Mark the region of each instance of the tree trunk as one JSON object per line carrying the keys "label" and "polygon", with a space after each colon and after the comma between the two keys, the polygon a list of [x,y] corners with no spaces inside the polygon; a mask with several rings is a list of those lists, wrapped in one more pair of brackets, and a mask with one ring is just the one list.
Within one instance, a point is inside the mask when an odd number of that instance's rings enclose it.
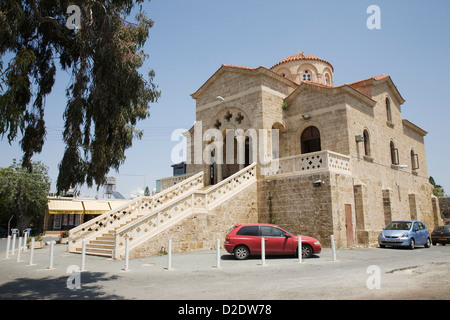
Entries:
{"label": "tree trunk", "polygon": [[21,232],[25,229],[29,227],[31,222],[32,222],[33,219],[34,218],[26,215],[23,215],[18,219],[16,227]]}

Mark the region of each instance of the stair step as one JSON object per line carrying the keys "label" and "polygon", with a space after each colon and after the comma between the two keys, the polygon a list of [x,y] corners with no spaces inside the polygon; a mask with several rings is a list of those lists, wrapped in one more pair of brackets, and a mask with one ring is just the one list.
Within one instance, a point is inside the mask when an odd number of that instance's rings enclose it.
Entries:
{"label": "stair step", "polygon": [[91,244],[110,244],[114,245],[114,240],[108,239],[95,239],[97,240],[92,240],[88,243]]}
{"label": "stair step", "polygon": [[[93,248],[89,248],[89,250],[86,246],[86,254],[91,255],[99,255],[112,256],[113,249],[107,249]],[[76,248],[76,252],[81,253],[82,251],[82,249],[80,248]]]}
{"label": "stair step", "polygon": [[93,244],[91,243],[86,245],[86,250],[93,249],[106,249],[110,250],[114,249],[114,244]]}

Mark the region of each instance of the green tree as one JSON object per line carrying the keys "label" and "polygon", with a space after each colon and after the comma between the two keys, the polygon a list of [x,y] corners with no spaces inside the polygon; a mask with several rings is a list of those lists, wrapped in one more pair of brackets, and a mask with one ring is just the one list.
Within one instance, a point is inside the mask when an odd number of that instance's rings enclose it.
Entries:
{"label": "green tree", "polygon": [[436,183],[433,177],[430,176],[429,179],[430,184],[432,184],[434,188],[433,193],[436,197],[443,197],[445,196],[445,192],[442,186],[437,184]]}
{"label": "green tree", "polygon": [[151,195],[150,190],[148,186],[146,186],[144,192],[144,196],[150,196]]}
{"label": "green tree", "polygon": [[47,205],[47,198],[50,187],[50,180],[47,167],[40,162],[31,162],[31,172],[18,163],[14,160],[13,164],[7,168],[0,168],[0,213],[2,221],[7,221],[13,214],[16,222],[16,226],[20,231],[29,226],[31,222],[38,221],[40,217],[44,216]]}
{"label": "green tree", "polygon": [[[0,134],[11,143],[19,134],[23,136],[20,143],[23,152],[22,165],[31,170],[31,159],[34,154],[42,151],[46,133],[44,117],[46,96],[51,92],[54,84],[57,67],[71,74],[71,82],[66,91],[67,102],[64,114],[65,123],[63,137],[66,148],[60,164],[57,185],[58,191],[64,191],[84,183],[91,187],[94,183],[99,187],[106,183],[106,174],[112,169],[117,169],[125,160],[125,150],[131,147],[133,139],[142,137],[142,132],[135,128],[136,122],[149,117],[149,104],[157,101],[161,93],[153,81],[154,73],[152,69],[145,78],[139,71],[147,57],[143,49],[153,23],[144,13],[141,6],[134,23],[125,20],[137,4],[141,4],[146,0],[0,0]],[[75,20],[76,29],[69,19],[68,7],[74,4],[80,10]],[[3,61],[7,55],[13,55],[12,59]]]}

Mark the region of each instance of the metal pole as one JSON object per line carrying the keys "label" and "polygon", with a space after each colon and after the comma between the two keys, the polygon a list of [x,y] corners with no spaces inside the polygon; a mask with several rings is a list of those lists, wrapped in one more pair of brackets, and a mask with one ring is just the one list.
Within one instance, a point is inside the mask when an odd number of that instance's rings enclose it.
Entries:
{"label": "metal pole", "polygon": [[49,265],[48,269],[53,269],[53,263],[54,247],[54,241],[50,241],[50,246],[49,261]]}
{"label": "metal pole", "polygon": [[299,263],[302,263],[302,241],[301,236],[298,236],[298,257]]}
{"label": "metal pole", "polygon": [[220,268],[220,241],[221,240],[217,239],[216,244],[217,253],[216,254],[216,267],[219,268]]}
{"label": "metal pole", "polygon": [[79,271],[86,271],[86,242],[84,239],[82,242],[82,253],[81,270]]}
{"label": "metal pole", "polygon": [[125,245],[125,270],[123,271],[128,271],[129,269],[129,240],[127,237]]}
{"label": "metal pole", "polygon": [[336,253],[334,239],[334,235],[331,235],[331,240],[332,256],[332,261],[336,261]]}
{"label": "metal pole", "polygon": [[11,255],[14,255],[15,253],[15,245],[16,239],[16,235],[14,232],[12,239],[12,248]]}
{"label": "metal pole", "polygon": [[261,250],[262,264],[264,267],[265,263],[265,239],[263,236],[261,239]]}
{"label": "metal pole", "polygon": [[21,254],[22,238],[23,237],[19,237],[18,242],[18,249],[17,260],[15,261],[20,262]]}
{"label": "metal pole", "polygon": [[25,251],[27,248],[27,244],[28,232],[25,232],[24,235],[24,240],[23,244],[22,251]]}
{"label": "metal pole", "polygon": [[33,265],[33,261],[34,249],[35,238],[31,238],[30,249],[30,254],[29,261],[28,265],[30,266]]}
{"label": "metal pole", "polygon": [[9,234],[7,237],[7,244],[5,258],[8,259],[9,257],[9,253],[11,240],[11,236]]}
{"label": "metal pole", "polygon": [[166,269],[171,270],[172,268],[172,258],[171,254],[172,248],[172,240],[169,240],[168,247],[168,268]]}

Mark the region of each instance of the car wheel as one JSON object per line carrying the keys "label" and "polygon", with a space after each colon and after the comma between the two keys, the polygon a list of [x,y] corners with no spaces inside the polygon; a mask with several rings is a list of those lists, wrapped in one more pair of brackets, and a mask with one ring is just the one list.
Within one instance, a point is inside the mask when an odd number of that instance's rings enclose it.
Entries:
{"label": "car wheel", "polygon": [[307,244],[302,244],[302,258],[309,258],[313,255],[313,251],[312,247]]}
{"label": "car wheel", "polygon": [[431,243],[429,238],[428,237],[425,245],[425,248],[430,248],[431,247]]}
{"label": "car wheel", "polygon": [[414,238],[411,238],[410,242],[409,249],[413,250],[415,247],[415,243]]}
{"label": "car wheel", "polygon": [[249,250],[246,246],[242,245],[238,245],[234,250],[234,255],[236,259],[240,260],[244,260],[248,258],[250,254]]}

